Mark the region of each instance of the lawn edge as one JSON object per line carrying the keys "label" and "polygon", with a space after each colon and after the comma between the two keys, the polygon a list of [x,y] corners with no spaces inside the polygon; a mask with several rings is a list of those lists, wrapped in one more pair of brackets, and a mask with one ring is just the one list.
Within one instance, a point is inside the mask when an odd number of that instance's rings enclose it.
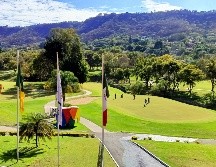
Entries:
{"label": "lawn edge", "polygon": [[159,158],[155,155],[149,151],[144,147],[137,143],[132,141],[128,141],[131,142],[133,144],[134,144],[143,150],[151,156],[158,161],[163,165],[166,167],[170,167],[170,166]]}

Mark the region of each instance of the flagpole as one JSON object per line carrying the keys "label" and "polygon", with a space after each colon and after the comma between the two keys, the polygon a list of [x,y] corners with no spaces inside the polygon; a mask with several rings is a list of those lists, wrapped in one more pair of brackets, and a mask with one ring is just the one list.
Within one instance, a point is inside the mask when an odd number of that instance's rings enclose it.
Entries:
{"label": "flagpole", "polygon": [[[104,80],[104,56],[102,53],[102,149],[104,146],[104,132],[103,117],[103,104],[104,106],[103,102],[104,103],[103,97],[104,95],[103,90],[103,86],[104,82],[103,84]],[[101,163],[102,167],[104,166],[103,163],[103,152],[100,154],[102,154],[101,157]]]}
{"label": "flagpole", "polygon": [[[58,109],[57,115],[57,119],[58,133],[57,141],[58,153],[58,167],[60,166],[60,157],[59,159],[60,153],[60,149],[59,134],[59,109],[58,111],[59,107],[57,106],[57,111]],[[57,77],[58,77],[59,69],[58,53],[59,52],[56,52],[57,58]],[[58,83],[57,84],[57,88],[59,86]],[[57,101],[57,105],[59,105],[58,103]],[[58,80],[57,78],[57,82],[58,82]]]}
{"label": "flagpole", "polygon": [[[19,160],[19,86],[17,86],[17,163]],[[17,72],[18,72],[19,58],[19,50],[17,50]]]}

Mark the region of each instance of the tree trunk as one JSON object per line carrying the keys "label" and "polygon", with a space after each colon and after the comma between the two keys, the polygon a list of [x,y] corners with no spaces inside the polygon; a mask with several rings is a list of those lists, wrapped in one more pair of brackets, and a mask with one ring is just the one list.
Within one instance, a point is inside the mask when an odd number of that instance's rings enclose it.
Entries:
{"label": "tree trunk", "polygon": [[212,90],[212,98],[214,101],[214,90],[215,84],[214,80],[215,79],[211,80],[212,88],[211,92]]}
{"label": "tree trunk", "polygon": [[38,147],[38,126],[39,122],[37,122],[34,130],[35,131],[36,139],[36,147]]}
{"label": "tree trunk", "polygon": [[36,131],[36,147],[38,147],[38,135]]}

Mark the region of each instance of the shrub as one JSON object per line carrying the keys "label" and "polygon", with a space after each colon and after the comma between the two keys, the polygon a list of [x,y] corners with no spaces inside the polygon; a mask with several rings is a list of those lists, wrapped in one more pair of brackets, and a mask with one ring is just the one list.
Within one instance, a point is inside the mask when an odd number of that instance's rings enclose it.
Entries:
{"label": "shrub", "polygon": [[148,137],[148,140],[152,140],[152,137]]}
{"label": "shrub", "polygon": [[136,136],[132,136],[131,140],[132,139],[133,140],[137,140],[138,138]]}
{"label": "shrub", "polygon": [[95,74],[89,73],[87,78],[88,82],[101,82],[101,73]]}
{"label": "shrub", "polygon": [[128,86],[124,85],[117,84],[109,83],[109,87],[110,86],[114,88],[116,88],[120,90],[125,93],[128,91]]}
{"label": "shrub", "polygon": [[73,106],[72,105],[68,103],[64,103],[65,104],[62,106],[67,107]]}
{"label": "shrub", "polygon": [[132,94],[136,94],[141,95],[146,94],[147,90],[146,87],[143,82],[136,82],[136,83],[131,86],[130,85],[130,90]]}
{"label": "shrub", "polygon": [[200,142],[199,141],[195,141],[196,144],[200,144]]}
{"label": "shrub", "polygon": [[5,136],[6,134],[6,132],[0,132],[0,136]]}
{"label": "shrub", "polygon": [[15,135],[16,137],[17,133],[18,132],[9,132],[10,137],[11,136]]}

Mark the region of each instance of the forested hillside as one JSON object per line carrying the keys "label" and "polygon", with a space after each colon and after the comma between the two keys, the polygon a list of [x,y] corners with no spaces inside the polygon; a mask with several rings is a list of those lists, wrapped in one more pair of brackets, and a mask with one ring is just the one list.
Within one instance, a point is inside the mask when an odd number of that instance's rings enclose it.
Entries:
{"label": "forested hillside", "polygon": [[22,47],[39,45],[44,42],[46,36],[48,36],[50,29],[55,28],[74,28],[81,37],[83,42],[91,42],[95,40],[100,39],[126,35],[134,37],[138,36],[147,38],[160,39],[158,38],[165,39],[171,41],[180,41],[186,39],[186,37],[194,36],[201,38],[208,43],[216,43],[216,11],[202,12],[183,10],[178,11],[157,12],[153,13],[134,13],[114,14],[116,13],[108,14],[101,14],[96,17],[88,19],[83,22],[66,22],[50,24],[42,24],[25,27],[8,27],[6,26],[0,27],[0,34],[1,48],[13,47],[20,46]]}

